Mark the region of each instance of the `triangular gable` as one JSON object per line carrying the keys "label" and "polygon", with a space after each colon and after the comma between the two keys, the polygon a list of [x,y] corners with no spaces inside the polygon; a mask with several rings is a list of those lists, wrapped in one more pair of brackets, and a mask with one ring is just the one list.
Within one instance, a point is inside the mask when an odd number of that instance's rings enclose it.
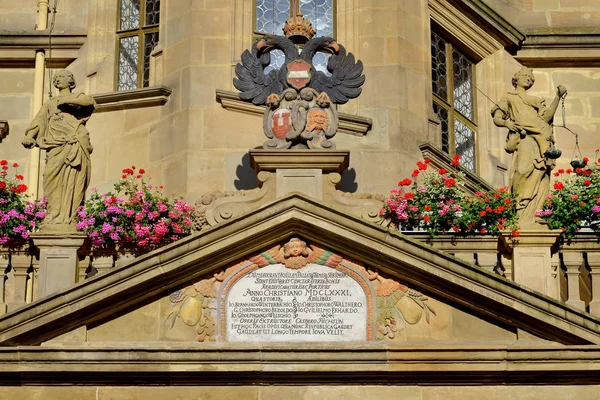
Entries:
{"label": "triangular gable", "polygon": [[600,344],[599,321],[590,315],[439,251],[387,229],[341,213],[299,195],[290,195],[235,220],[227,222],[138,258],[128,265],[110,271],[0,317],[0,345],[39,344],[82,326],[97,324],[149,303],[186,285],[248,256],[258,254],[285,239],[296,235],[319,244],[323,248],[342,253],[356,262],[371,266],[411,287],[424,288],[438,299],[444,299],[469,312],[501,325],[523,330],[541,338],[565,344]]}

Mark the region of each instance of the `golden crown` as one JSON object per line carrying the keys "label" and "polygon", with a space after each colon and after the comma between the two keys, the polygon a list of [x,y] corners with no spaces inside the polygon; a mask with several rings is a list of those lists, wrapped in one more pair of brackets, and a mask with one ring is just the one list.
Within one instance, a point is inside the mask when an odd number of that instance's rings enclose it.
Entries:
{"label": "golden crown", "polygon": [[302,13],[298,13],[297,16],[287,19],[284,28],[283,26],[283,31],[286,37],[287,37],[294,42],[304,43],[311,39],[317,32],[312,28],[312,25],[310,21],[304,18]]}

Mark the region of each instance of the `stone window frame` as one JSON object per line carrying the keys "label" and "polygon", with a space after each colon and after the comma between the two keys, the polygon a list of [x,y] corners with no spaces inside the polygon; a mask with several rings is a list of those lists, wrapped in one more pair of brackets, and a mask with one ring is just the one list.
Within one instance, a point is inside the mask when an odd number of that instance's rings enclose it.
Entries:
{"label": "stone window frame", "polygon": [[[493,98],[505,91],[504,82],[498,81],[498,74],[502,75],[502,67],[498,67],[497,63],[503,59],[502,52],[505,50],[513,54],[519,48],[525,39],[525,35],[489,7],[479,0],[427,0],[427,6],[432,27],[436,32],[440,33],[475,63],[475,71],[478,78],[476,85]],[[477,174],[486,172],[488,179],[493,179],[489,168],[494,165],[499,169],[510,162],[501,143],[499,129],[495,127],[489,115],[490,103],[484,96],[479,96],[476,102],[479,117],[476,147]],[[496,148],[501,149],[496,153]],[[480,156],[486,153],[486,157]]]}
{"label": "stone window frame", "polygon": [[[140,89],[149,86],[149,81],[144,83],[144,76],[147,71],[150,76],[150,67],[151,61],[149,61],[147,66],[144,65],[145,35],[156,33],[158,34],[153,50],[159,45],[160,33],[159,35],[160,15],[160,1],[158,1],[158,21],[153,24],[146,25],[146,5],[149,0],[140,0],[139,17],[138,27],[129,29],[120,29],[121,19],[121,5],[124,0],[117,0],[116,24],[115,57],[115,69],[114,90],[117,91]],[[120,61],[121,39],[129,37],[135,37],[138,36],[137,67],[137,82],[136,87],[128,87],[120,88],[120,80],[119,63]],[[149,57],[151,57],[152,52],[150,50]]]}
{"label": "stone window frame", "polygon": [[[446,99],[436,94],[433,88],[434,83],[432,70],[432,105],[435,114],[439,116],[435,111],[436,106],[444,110],[447,115],[447,133],[443,130],[444,121],[440,120],[440,141],[442,151],[452,156],[456,154],[463,155],[468,149],[464,151],[457,151],[456,142],[456,123],[457,121],[473,132],[473,144],[468,147],[473,149],[473,165],[465,165],[465,159],[461,160],[461,165],[473,173],[477,173],[478,169],[478,145],[477,102],[476,61],[464,51],[464,47],[459,44],[440,28],[436,29],[435,24],[432,24],[431,35],[437,35],[445,44],[445,63],[446,67],[445,74],[447,81],[446,89],[447,93]],[[454,100],[454,71],[453,54],[457,53],[470,63],[471,89],[471,106],[472,118],[457,110]],[[447,145],[443,144],[447,141]]]}

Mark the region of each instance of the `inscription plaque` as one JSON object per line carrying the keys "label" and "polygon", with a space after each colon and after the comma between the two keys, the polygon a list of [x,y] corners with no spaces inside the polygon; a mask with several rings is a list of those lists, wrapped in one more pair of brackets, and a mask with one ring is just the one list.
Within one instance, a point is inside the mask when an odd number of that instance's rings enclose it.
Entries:
{"label": "inscription plaque", "polygon": [[367,324],[368,308],[365,292],[357,281],[345,273],[323,265],[309,264],[300,269],[290,269],[281,264],[274,264],[253,271],[240,278],[231,288],[226,299],[226,340],[235,342],[246,341],[363,341],[367,339]]}

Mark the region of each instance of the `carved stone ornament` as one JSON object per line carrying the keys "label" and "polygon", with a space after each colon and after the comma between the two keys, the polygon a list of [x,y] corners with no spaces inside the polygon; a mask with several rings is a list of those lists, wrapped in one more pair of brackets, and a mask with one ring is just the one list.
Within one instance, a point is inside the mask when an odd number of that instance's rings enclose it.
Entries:
{"label": "carved stone ornament", "polygon": [[295,237],[255,255],[234,264],[171,294],[169,300],[171,307],[165,321],[167,332],[174,329],[185,334],[181,337],[194,337],[199,341],[306,341],[401,340],[400,333],[412,326],[419,324],[428,325],[436,313],[429,298],[392,278],[383,276],[378,271],[349,260],[342,256]]}
{"label": "carved stone ornament", "polygon": [[324,101],[313,88],[304,88],[299,92],[291,88],[285,90],[280,98],[276,97],[265,111],[263,129],[269,140],[264,143],[263,147],[273,149],[286,149],[298,144],[304,144],[309,148],[320,148],[331,149],[336,147],[329,139],[333,137],[337,131],[339,121],[336,109],[330,106],[330,101]]}
{"label": "carved stone ornament", "polygon": [[[332,149],[336,146],[329,140],[336,134],[339,125],[338,116],[332,104],[342,104],[360,95],[365,78],[361,61],[356,61],[353,54],[348,52],[331,37],[313,37],[314,31],[310,23],[300,14],[287,20],[284,30],[287,36],[266,35],[255,43],[250,51],[246,49],[241,57],[241,63],[236,64],[236,77],[233,84],[240,92],[239,97],[256,105],[267,105],[264,116],[263,128],[268,139],[262,146],[267,149],[314,148]],[[331,54],[327,66],[327,73],[317,70],[313,64],[313,57],[318,52]],[[272,69],[270,52],[277,49],[284,53],[285,60],[280,69]],[[301,50],[296,46],[305,43]]]}

